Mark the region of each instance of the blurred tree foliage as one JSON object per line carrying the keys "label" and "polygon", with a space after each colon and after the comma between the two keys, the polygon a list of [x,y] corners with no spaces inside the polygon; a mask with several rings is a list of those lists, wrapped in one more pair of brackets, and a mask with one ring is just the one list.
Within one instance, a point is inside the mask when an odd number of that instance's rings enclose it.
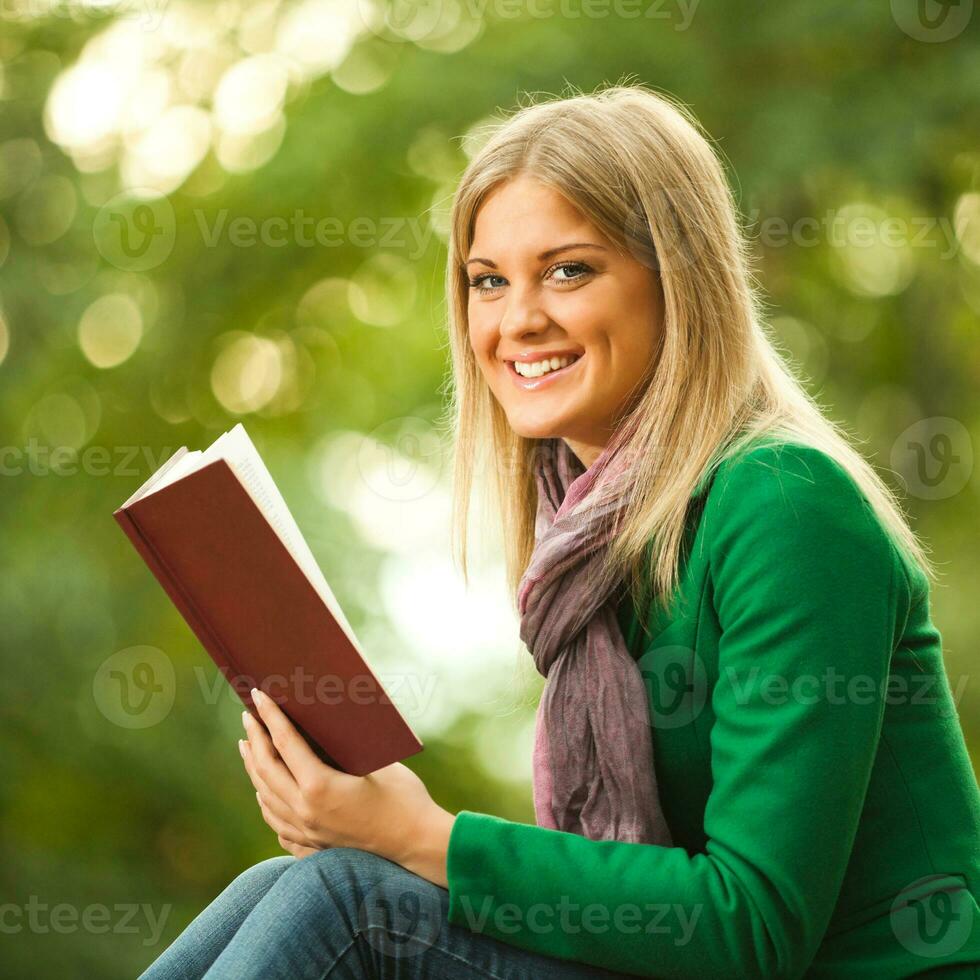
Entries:
{"label": "blurred tree foliage", "polygon": [[[0,37],[0,416],[3,434],[2,531],[2,896],[24,911],[0,946],[3,976],[133,977],[240,869],[279,850],[260,817],[236,750],[239,715],[231,698],[208,704],[198,689],[207,657],[115,525],[110,513],[180,444],[199,449],[243,418],[357,629],[388,629],[387,666],[408,658],[379,594],[385,551],[322,488],[341,479],[325,449],[337,433],[374,433],[396,418],[437,426],[448,368],[442,288],[445,215],[473,126],[526,92],[559,94],[567,82],[586,90],[627,75],[677,95],[691,106],[726,157],[778,335],[815,394],[897,487],[896,442],[911,425],[953,425],[958,453],[971,453],[978,426],[980,275],[980,40],[975,27],[933,44],[880,4],[751,5],[423,4],[313,3],[168,4],[154,17],[132,5],[5,4]],[[980,743],[980,694],[967,683],[980,631],[977,476],[949,494],[908,493],[908,511],[945,571],[932,599],[967,740],[975,754]],[[526,780],[507,778],[508,755],[487,759],[485,713],[471,703],[429,734],[425,752],[411,761],[441,805],[533,820]],[[143,644],[162,649],[173,668],[174,707],[160,724],[129,729],[100,710],[96,688],[99,669],[114,652]],[[122,250],[112,216],[117,194],[132,186],[163,186],[161,257],[147,263]],[[899,218],[908,241],[862,249],[832,241],[830,218]],[[126,928],[115,911],[105,929],[79,926],[82,910],[99,904],[147,906],[166,918],[155,946],[141,911]],[[332,218],[332,244],[318,243],[306,218]],[[50,910],[61,902],[79,913],[59,929]],[[494,731],[531,717],[528,704]],[[47,910],[28,924],[30,898]],[[472,637],[461,635],[456,656],[466,658]]]}

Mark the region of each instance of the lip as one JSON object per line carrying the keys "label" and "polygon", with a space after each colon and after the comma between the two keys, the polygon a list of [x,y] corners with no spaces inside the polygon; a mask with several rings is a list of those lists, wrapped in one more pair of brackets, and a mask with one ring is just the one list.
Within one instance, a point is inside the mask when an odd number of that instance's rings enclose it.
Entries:
{"label": "lip", "polygon": [[[548,373],[538,378],[524,378],[516,372],[513,361],[509,359],[505,361],[507,373],[518,388],[527,391],[535,391],[555,383],[573,371],[584,358],[585,354],[580,354],[575,361],[563,368]],[[543,357],[533,356],[535,357],[525,356],[518,359],[526,363],[544,359]],[[549,355],[552,356],[571,356],[574,352],[570,352],[566,355]]]}
{"label": "lip", "polygon": [[549,351],[528,351],[514,356],[500,359],[508,361],[516,361],[524,363],[533,363],[540,360],[550,359],[554,357],[562,357],[571,356],[580,357],[584,355],[584,351],[573,349],[557,349]]}

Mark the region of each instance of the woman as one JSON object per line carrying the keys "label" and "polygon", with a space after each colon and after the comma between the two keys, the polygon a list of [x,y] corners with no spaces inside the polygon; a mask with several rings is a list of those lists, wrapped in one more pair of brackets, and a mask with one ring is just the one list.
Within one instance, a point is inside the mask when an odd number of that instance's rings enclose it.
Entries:
{"label": "woman", "polygon": [[640,86],[616,87],[523,108],[498,127],[468,166],[454,199],[447,282],[455,385],[457,538],[466,574],[466,516],[476,466],[493,463],[523,638],[547,684],[538,710],[534,763],[535,827],[473,812],[446,813],[400,763],[359,779],[319,763],[270,699],[258,698],[264,726],[250,722],[242,753],[264,817],[290,855],[264,861],[237,877],[152,966],[145,977],[725,977],[980,976],[980,800],[929,612],[929,563],[887,487],[798,385],[762,328],[736,214],[722,168],[695,121],[671,101]]}

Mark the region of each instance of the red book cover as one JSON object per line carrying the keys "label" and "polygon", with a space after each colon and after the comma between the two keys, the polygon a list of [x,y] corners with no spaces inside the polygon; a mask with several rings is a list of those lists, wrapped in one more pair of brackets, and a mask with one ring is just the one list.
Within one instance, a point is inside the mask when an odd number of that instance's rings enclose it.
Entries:
{"label": "red book cover", "polygon": [[423,745],[364,658],[351,629],[254,447],[240,424],[203,453],[180,450],[112,515],[248,710],[259,717],[248,692],[253,686],[267,692],[279,705],[322,760],[345,772],[362,776],[421,751]]}

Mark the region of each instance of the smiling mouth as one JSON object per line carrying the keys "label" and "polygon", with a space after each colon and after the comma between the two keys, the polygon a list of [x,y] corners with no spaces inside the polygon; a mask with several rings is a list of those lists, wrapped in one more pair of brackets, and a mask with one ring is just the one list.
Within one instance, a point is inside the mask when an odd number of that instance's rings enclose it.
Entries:
{"label": "smiling mouth", "polygon": [[[524,390],[535,390],[540,387],[549,385],[552,380],[558,380],[573,370],[576,364],[582,359],[584,355],[570,355],[556,359],[560,362],[558,367],[542,371],[538,365],[542,365],[547,362],[543,359],[538,362],[531,362],[531,367],[536,373],[529,375],[524,375],[519,372],[514,361],[506,361],[508,372],[516,384]],[[521,362],[523,367],[528,362]]]}
{"label": "smiling mouth", "polygon": [[582,355],[573,354],[543,359],[531,362],[506,361],[512,373],[525,380],[534,380],[561,373],[580,359]]}

